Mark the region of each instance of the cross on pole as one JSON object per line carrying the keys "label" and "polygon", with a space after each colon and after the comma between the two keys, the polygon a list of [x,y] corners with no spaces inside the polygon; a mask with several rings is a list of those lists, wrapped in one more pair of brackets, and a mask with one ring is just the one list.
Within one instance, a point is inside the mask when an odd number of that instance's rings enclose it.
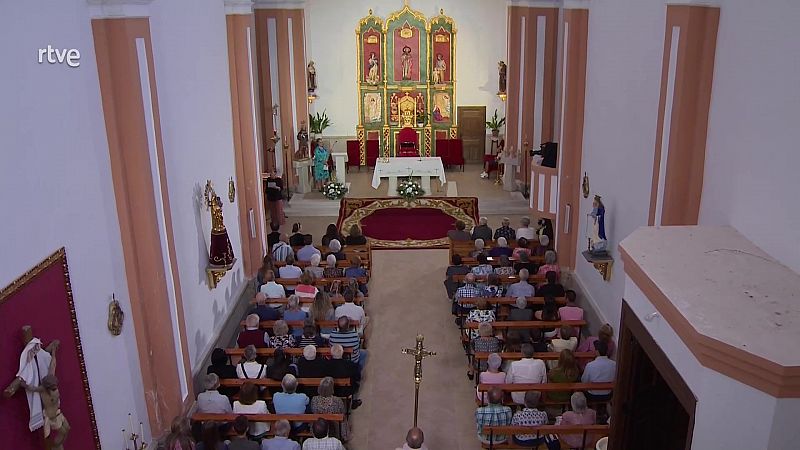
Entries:
{"label": "cross on pole", "polygon": [[424,338],[423,334],[418,334],[416,338],[416,344],[415,348],[408,348],[402,349],[402,353],[406,354],[413,355],[415,360],[414,372],[415,392],[414,421],[414,427],[417,426],[419,388],[422,381],[422,362],[423,358],[436,355],[436,353],[425,349],[423,344]]}

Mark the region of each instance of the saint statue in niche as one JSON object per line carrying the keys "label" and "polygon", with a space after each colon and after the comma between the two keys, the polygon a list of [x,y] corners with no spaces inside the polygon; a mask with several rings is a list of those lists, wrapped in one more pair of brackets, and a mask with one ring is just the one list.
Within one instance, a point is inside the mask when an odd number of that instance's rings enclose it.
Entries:
{"label": "saint statue in niche", "polygon": [[308,93],[314,93],[317,87],[316,69],[313,61],[309,61],[307,68]]}
{"label": "saint statue in niche", "polygon": [[507,86],[507,65],[502,61],[498,61],[499,81],[499,87],[498,94],[505,94]]}
{"label": "saint statue in niche", "polygon": [[402,72],[402,80],[412,80],[412,61],[411,48],[408,46],[404,46],[402,50],[401,60]]}
{"label": "saint statue in niche", "polygon": [[447,81],[445,78],[447,68],[446,63],[442,54],[441,53],[437,53],[435,65],[433,71],[433,84],[439,84],[444,83]]}
{"label": "saint statue in niche", "polygon": [[377,85],[380,81],[380,69],[379,62],[374,52],[371,52],[368,61],[368,69],[367,82],[372,85]]}

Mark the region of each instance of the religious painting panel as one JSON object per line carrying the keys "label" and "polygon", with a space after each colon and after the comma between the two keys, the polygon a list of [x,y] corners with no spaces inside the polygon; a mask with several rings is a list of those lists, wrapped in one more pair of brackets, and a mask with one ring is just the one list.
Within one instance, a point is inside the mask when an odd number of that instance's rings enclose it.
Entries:
{"label": "religious painting panel", "polygon": [[378,92],[365,92],[363,96],[363,104],[362,106],[363,116],[362,120],[365,127],[378,127],[382,125],[383,121],[383,116],[382,112],[383,110],[382,93]]}
{"label": "religious painting panel", "polygon": [[[48,421],[50,428],[50,439],[59,438],[64,429],[56,426],[60,418],[57,412],[42,409],[42,402],[60,395],[60,413],[68,422],[70,428],[63,445],[66,450],[100,449],[99,439],[74,305],[65,250],[62,248],[0,291],[0,315],[2,322],[0,329],[0,357],[4,358],[0,366],[0,389],[6,389],[20,373],[29,385],[47,388],[48,392],[33,396],[34,414],[30,414],[28,399],[24,387],[20,387],[8,398],[0,397],[0,437],[15,450],[39,450],[44,448],[42,435]],[[50,381],[39,382],[48,375],[49,367],[44,361],[57,359],[54,376],[58,380],[54,390]],[[36,342],[31,337],[38,339],[41,343],[37,353],[29,359],[20,356],[34,354],[27,350],[36,350]],[[23,327],[30,326],[30,332],[23,332]],[[57,340],[58,346],[52,345]]]}
{"label": "religious painting panel", "polygon": [[428,45],[427,22],[425,16],[421,13],[411,9],[407,3],[401,10],[390,15],[386,22],[385,30],[387,41],[387,64],[391,64],[386,71],[390,79],[389,82],[395,84],[413,84],[426,83],[428,76]]}
{"label": "religious painting panel", "polygon": [[432,120],[435,125],[446,125],[452,123],[452,94],[448,91],[440,91],[433,94]]}

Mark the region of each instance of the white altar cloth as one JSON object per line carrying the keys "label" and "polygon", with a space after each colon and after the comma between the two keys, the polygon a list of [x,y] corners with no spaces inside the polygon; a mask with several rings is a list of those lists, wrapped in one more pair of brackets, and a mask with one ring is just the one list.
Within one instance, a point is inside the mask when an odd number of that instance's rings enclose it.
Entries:
{"label": "white altar cloth", "polygon": [[[396,196],[397,177],[418,176],[422,178],[422,185],[424,189],[427,185],[426,194],[430,195],[430,177],[437,177],[443,186],[446,182],[446,178],[444,168],[440,157],[394,157],[387,160],[380,158],[377,159],[373,174],[372,187],[376,189],[380,186],[381,178],[389,178],[390,185],[388,195],[391,196]],[[394,185],[395,191],[391,190]]]}

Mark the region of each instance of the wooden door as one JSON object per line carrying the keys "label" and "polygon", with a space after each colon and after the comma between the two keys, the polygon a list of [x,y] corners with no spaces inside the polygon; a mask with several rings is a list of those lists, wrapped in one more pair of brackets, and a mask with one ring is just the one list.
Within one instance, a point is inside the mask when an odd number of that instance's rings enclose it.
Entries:
{"label": "wooden door", "polygon": [[672,364],[627,304],[623,301],[621,326],[617,359],[617,378],[613,401],[612,426],[608,449],[613,450],[641,449],[654,450],[690,450],[696,405],[696,398]]}
{"label": "wooden door", "polygon": [[459,106],[457,109],[457,115],[459,135],[463,142],[464,157],[466,162],[477,162],[482,163],[485,150],[486,129],[485,125],[486,119],[486,106]]}

